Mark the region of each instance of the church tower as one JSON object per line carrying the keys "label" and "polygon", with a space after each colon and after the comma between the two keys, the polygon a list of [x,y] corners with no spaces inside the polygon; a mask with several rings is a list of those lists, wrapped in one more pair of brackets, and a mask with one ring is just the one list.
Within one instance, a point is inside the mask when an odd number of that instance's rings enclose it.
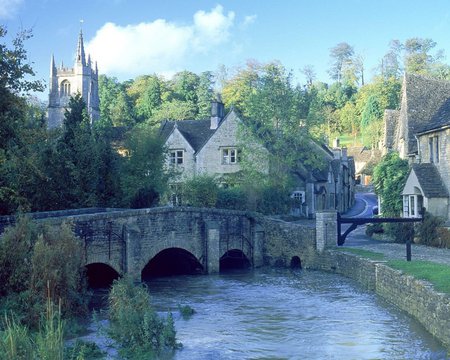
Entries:
{"label": "church tower", "polygon": [[90,55],[86,58],[84,47],[82,30],[80,30],[74,67],[70,68],[64,67],[63,62],[58,68],[55,64],[54,56],[52,55],[50,66],[49,97],[48,112],[47,110],[48,120],[48,128],[53,128],[62,126],[64,117],[64,111],[68,106],[70,97],[80,92],[86,104],[88,112],[92,123],[99,119],[98,73],[97,63],[92,67]]}

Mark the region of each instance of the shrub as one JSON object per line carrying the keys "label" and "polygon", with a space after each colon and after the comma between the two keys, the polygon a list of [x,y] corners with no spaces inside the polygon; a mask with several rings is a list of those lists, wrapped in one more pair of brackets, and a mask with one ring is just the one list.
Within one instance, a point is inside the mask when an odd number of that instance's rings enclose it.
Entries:
{"label": "shrub", "polygon": [[194,313],[195,315],[195,310],[191,307],[188,305],[183,305],[185,306],[178,305],[178,308],[181,315],[185,320],[190,318]]}
{"label": "shrub", "polygon": [[385,232],[393,238],[395,242],[400,243],[405,243],[408,241],[412,241],[414,236],[414,227],[412,223],[403,223],[390,223],[384,224],[383,228],[384,228]]}
{"label": "shrub", "polygon": [[439,242],[439,246],[445,248],[450,248],[450,232],[448,228],[444,228],[442,227],[437,229],[438,236]]}
{"label": "shrub", "polygon": [[114,281],[109,297],[109,309],[110,327],[109,334],[121,347],[119,351],[122,356],[126,358],[137,358],[141,357],[146,358],[153,356],[165,350],[172,350],[177,347],[176,340],[176,334],[172,317],[169,313],[166,320],[160,318],[150,304],[150,298],[147,289],[143,286],[134,285],[130,279],[126,278]]}
{"label": "shrub", "polygon": [[379,223],[374,223],[376,224],[368,224],[366,227],[366,235],[371,236],[375,233],[382,233],[384,232],[383,225]]}
{"label": "shrub", "polygon": [[426,212],[424,216],[423,222],[417,225],[417,237],[420,243],[426,245],[439,247],[440,245],[439,235],[437,229],[445,222],[441,218],[433,216],[431,213]]}
{"label": "shrub", "polygon": [[84,276],[84,266],[82,246],[80,241],[73,233],[68,224],[64,224],[59,227],[44,227],[42,234],[39,236],[34,248],[32,263],[31,289],[34,295],[43,302],[48,296],[48,290],[51,295],[54,303],[61,302],[63,314],[68,315],[82,315],[86,314],[87,308],[87,301],[86,282]]}
{"label": "shrub", "polygon": [[27,290],[29,286],[29,280],[31,276],[31,262],[34,244],[37,237],[37,229],[28,217],[20,217],[14,227],[8,227],[3,235],[0,239],[0,296],[4,296],[13,292],[18,293]]}
{"label": "shrub", "polygon": [[217,195],[217,200],[216,207],[219,208],[237,210],[247,210],[246,206],[247,202],[247,195],[242,188],[238,187],[232,187],[230,188],[220,188]]}
{"label": "shrub", "polygon": [[214,177],[206,175],[199,175],[185,182],[184,187],[184,202],[188,205],[196,207],[215,207],[216,205],[219,189],[219,188]]}

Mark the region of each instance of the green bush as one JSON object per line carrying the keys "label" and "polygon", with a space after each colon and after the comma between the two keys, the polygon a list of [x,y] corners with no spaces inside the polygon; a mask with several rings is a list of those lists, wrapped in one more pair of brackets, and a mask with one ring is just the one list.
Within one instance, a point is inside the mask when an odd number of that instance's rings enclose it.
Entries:
{"label": "green bush", "polygon": [[408,241],[413,241],[414,233],[414,227],[412,223],[388,223],[383,225],[383,229],[384,228],[387,235],[391,236],[395,242],[400,243],[405,243]]}
{"label": "green bush", "polygon": [[186,181],[184,185],[183,198],[183,202],[188,205],[196,207],[214,207],[216,206],[219,189],[218,185],[216,181],[213,177],[206,175],[200,175],[194,177],[191,179]]}
{"label": "green bush", "polygon": [[443,223],[443,219],[434,216],[430,213],[426,212],[424,216],[423,222],[417,225],[417,236],[419,243],[430,246],[434,246],[439,247],[440,245],[440,240],[439,236],[438,229]]}
{"label": "green bush", "polygon": [[17,320],[33,328],[37,328],[41,316],[45,311],[47,299],[50,295],[53,302],[62,304],[62,313],[66,316],[83,315],[87,313],[87,297],[82,247],[79,239],[75,237],[69,225],[65,224],[56,227],[44,226],[38,227],[26,218],[21,218],[15,226],[8,228],[6,232],[0,239],[0,309],[8,313],[13,312]]}
{"label": "green bush", "polygon": [[233,187],[229,188],[220,188],[217,195],[217,201],[216,206],[217,208],[237,210],[247,210],[247,195],[241,187]]}
{"label": "green bush", "polygon": [[382,233],[384,232],[383,225],[379,223],[374,223],[376,224],[368,224],[366,227],[366,235],[371,236],[375,233]]}
{"label": "green bush", "polygon": [[147,290],[144,286],[134,285],[130,279],[126,278],[114,281],[109,296],[109,311],[110,325],[109,334],[120,346],[119,353],[125,358],[134,359],[141,358],[149,358],[167,350],[177,349],[176,334],[172,317],[170,313],[166,320],[160,318],[154,309],[150,306],[150,297]]}

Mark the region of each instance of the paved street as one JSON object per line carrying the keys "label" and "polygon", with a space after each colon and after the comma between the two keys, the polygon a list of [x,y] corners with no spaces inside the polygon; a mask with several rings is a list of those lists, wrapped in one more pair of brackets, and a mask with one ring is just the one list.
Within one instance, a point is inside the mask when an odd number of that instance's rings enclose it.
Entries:
{"label": "paved street", "polygon": [[[406,245],[375,240],[365,235],[365,225],[359,227],[347,236],[344,247],[356,247],[375,252],[383,253],[387,259],[406,259]],[[422,245],[412,244],[412,261],[417,260],[425,260],[450,265],[450,249],[442,249],[430,247]],[[347,217],[372,217],[372,207],[377,204],[376,195],[369,193],[358,193],[356,196],[356,202],[354,207],[342,216]]]}

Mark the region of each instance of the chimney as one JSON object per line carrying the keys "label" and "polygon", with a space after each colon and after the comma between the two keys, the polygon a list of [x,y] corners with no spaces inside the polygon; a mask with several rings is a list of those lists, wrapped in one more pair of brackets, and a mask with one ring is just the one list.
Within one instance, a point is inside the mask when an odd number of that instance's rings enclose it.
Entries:
{"label": "chimney", "polygon": [[221,101],[220,96],[216,97],[218,99],[211,102],[211,122],[210,129],[217,129],[220,123],[224,116],[224,105]]}
{"label": "chimney", "polygon": [[335,138],[333,141],[333,147],[335,148],[339,148],[340,146],[340,142],[339,138]]}

